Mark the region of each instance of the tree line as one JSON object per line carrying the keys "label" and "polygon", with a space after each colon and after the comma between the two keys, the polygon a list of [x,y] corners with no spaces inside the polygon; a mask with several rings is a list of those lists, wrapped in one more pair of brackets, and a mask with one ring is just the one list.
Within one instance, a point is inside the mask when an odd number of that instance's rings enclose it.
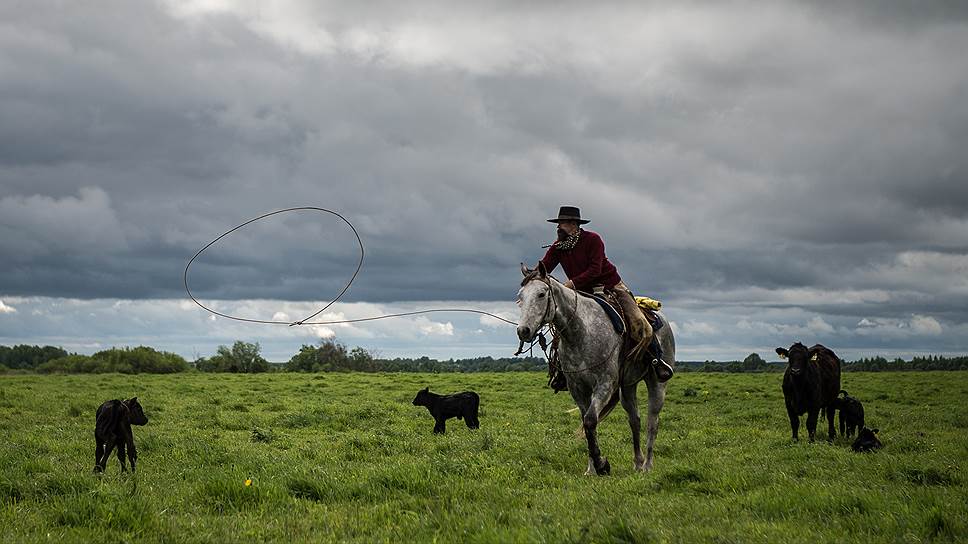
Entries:
{"label": "tree line", "polygon": [[[220,345],[211,357],[200,357],[190,362],[179,355],[145,346],[106,349],[90,355],[69,353],[61,347],[28,345],[0,346],[0,372],[15,371],[30,371],[40,373],[170,373],[190,371],[240,373],[279,372],[429,372],[433,373],[547,371],[547,362],[541,357],[476,358],[439,360],[426,357],[384,359],[376,358],[366,349],[359,347],[348,349],[346,345],[334,339],[326,339],[315,345],[304,345],[285,363],[271,363],[262,356],[260,344],[237,341],[231,346]],[[945,357],[941,356],[916,357],[909,361],[898,358],[891,360],[878,356],[844,363],[843,371],[901,371],[968,370],[968,356]],[[742,361],[677,362],[677,370],[681,372],[782,372],[787,366],[782,362],[768,362],[753,352]]]}
{"label": "tree line", "polygon": [[[842,370],[846,372],[857,371],[877,372],[894,371],[945,371],[968,370],[968,356],[945,357],[945,356],[914,357],[910,362],[899,358],[891,360],[879,356],[871,358],[864,358],[854,361],[843,361]],[[775,362],[768,362],[764,360],[756,353],[752,353],[742,361],[718,362],[714,361],[696,362],[677,362],[677,371],[692,372],[717,372],[736,373],[759,372],[784,372],[787,366],[785,361]]]}
{"label": "tree line", "polygon": [[533,357],[495,359],[490,357],[440,361],[426,357],[412,358],[378,359],[361,346],[350,349],[344,344],[334,339],[326,339],[315,345],[305,345],[284,364],[271,363],[262,356],[260,344],[237,341],[231,346],[220,345],[212,356],[198,358],[191,362],[177,354],[144,346],[106,349],[90,355],[69,353],[61,347],[28,345],[0,346],[0,372],[14,371],[31,371],[39,373],[169,373],[191,371],[236,373],[287,372],[492,372],[545,370],[547,366],[543,358]]}

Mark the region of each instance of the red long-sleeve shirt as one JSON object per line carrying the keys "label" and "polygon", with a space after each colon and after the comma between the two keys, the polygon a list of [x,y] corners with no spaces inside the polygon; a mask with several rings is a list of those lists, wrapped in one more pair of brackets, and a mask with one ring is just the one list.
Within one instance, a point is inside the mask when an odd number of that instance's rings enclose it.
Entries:
{"label": "red long-sleeve shirt", "polygon": [[577,243],[571,250],[565,251],[558,250],[553,246],[549,248],[542,261],[550,274],[560,262],[566,274],[578,290],[590,292],[593,286],[602,285],[608,290],[618,284],[621,280],[616,268],[606,257],[604,242],[598,234],[591,231],[583,230]]}

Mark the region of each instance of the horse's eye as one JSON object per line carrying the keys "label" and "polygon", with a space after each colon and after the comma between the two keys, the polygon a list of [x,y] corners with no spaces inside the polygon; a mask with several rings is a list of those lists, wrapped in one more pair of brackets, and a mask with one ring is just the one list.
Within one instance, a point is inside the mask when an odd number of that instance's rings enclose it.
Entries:
{"label": "horse's eye", "polygon": [[538,298],[543,298],[545,297],[545,293],[540,293],[538,296]]}

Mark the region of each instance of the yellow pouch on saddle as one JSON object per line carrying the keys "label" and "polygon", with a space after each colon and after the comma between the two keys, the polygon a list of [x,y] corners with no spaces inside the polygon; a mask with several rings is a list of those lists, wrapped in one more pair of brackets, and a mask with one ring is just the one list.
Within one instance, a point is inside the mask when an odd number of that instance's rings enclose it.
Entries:
{"label": "yellow pouch on saddle", "polygon": [[638,306],[646,310],[656,311],[661,310],[662,304],[661,302],[648,297],[644,297],[636,296],[635,300]]}

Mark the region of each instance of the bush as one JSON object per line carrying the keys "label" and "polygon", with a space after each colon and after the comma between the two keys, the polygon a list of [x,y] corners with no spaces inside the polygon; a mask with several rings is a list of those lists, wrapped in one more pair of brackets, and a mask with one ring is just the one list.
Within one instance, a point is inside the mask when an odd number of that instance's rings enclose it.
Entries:
{"label": "bush", "polygon": [[322,340],[318,346],[303,345],[298,353],[292,357],[285,367],[286,371],[311,372],[336,371],[367,371],[372,372],[378,370],[373,358],[367,350],[358,347],[348,352],[346,346],[333,339]]}
{"label": "bush", "polygon": [[37,367],[37,371],[41,373],[105,373],[114,372],[127,374],[150,373],[162,374],[186,371],[190,368],[186,360],[179,355],[168,352],[161,352],[147,346],[140,346],[135,348],[113,348],[98,352],[91,356],[72,354],[49,361]]}
{"label": "bush", "polygon": [[269,364],[260,354],[261,348],[259,343],[248,343],[241,341],[236,341],[231,348],[223,345],[218,347],[217,354],[208,359],[202,358],[195,361],[195,366],[199,371],[210,372],[253,373],[268,372]]}
{"label": "bush", "polygon": [[16,345],[12,347],[0,346],[0,365],[10,369],[32,369],[49,361],[67,356],[68,354],[64,349],[52,346]]}

